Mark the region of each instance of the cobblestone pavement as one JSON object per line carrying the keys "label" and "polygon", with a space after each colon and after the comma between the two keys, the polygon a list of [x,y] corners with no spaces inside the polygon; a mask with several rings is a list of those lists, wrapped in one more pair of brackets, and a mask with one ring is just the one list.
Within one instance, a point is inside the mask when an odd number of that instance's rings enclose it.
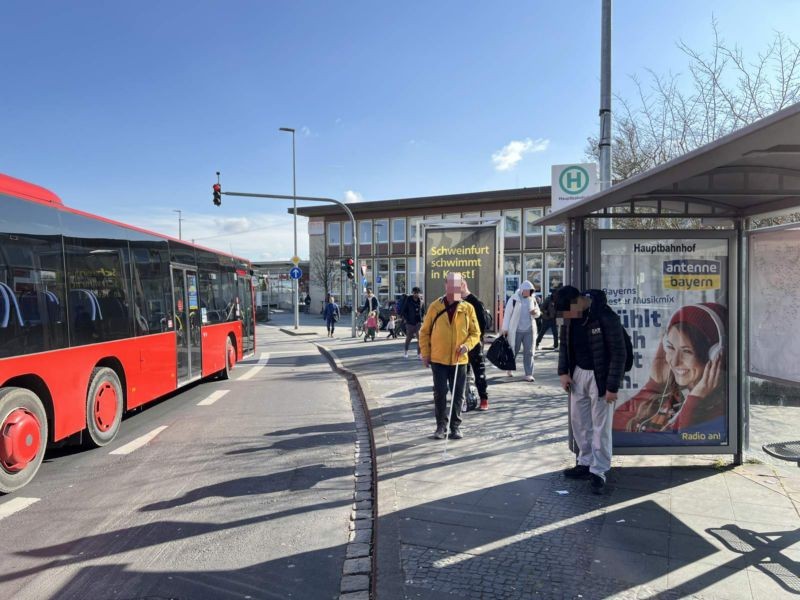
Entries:
{"label": "cobblestone pavement", "polygon": [[537,353],[536,383],[528,383],[490,368],[490,411],[466,413],[463,424],[464,440],[443,442],[430,439],[434,429],[430,373],[415,359],[402,357],[402,341],[385,341],[382,335],[375,343],[341,337],[318,340],[358,377],[368,400],[378,454],[377,593],[378,599],[463,597],[493,599],[536,598],[766,598],[773,600],[800,596],[800,469],[776,464],[730,465],[730,457],[693,456],[653,457],[615,457],[606,496],[589,495],[586,481],[566,481],[559,472],[574,461],[567,447],[566,397],[558,386],[554,351]]}

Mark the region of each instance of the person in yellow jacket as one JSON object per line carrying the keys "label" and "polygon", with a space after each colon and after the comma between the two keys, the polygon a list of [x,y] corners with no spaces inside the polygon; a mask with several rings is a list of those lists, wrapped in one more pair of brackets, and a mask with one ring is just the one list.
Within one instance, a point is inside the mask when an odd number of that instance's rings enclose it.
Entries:
{"label": "person in yellow jacket", "polygon": [[[474,309],[471,304],[461,301],[462,278],[460,273],[450,273],[446,277],[446,295],[431,302],[426,312],[424,320],[419,332],[419,342],[423,364],[432,368],[435,411],[437,427],[433,437],[444,440],[449,422],[450,427],[450,439],[461,439],[460,424],[461,405],[463,400],[468,359],[468,351],[480,341],[480,330]],[[448,388],[453,391],[452,395],[451,420],[448,415],[447,398]]]}

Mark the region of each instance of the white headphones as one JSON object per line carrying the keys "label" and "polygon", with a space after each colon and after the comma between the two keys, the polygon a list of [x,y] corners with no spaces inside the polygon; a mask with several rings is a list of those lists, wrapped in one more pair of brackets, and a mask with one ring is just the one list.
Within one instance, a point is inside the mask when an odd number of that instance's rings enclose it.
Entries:
{"label": "white headphones", "polygon": [[[723,351],[725,347],[724,325],[718,314],[714,310],[703,304],[695,304],[682,307],[680,310],[691,307],[695,307],[700,309],[708,315],[714,323],[717,330],[719,341],[711,346],[708,351],[708,357],[709,361],[716,359]],[[665,351],[667,351],[667,340],[665,335],[662,341],[662,346]]]}

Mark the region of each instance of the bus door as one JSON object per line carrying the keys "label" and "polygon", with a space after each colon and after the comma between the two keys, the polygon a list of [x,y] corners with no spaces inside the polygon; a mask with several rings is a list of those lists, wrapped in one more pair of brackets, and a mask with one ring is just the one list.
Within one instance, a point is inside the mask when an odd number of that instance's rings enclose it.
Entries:
{"label": "bus door", "polygon": [[179,386],[187,382],[200,378],[202,373],[201,352],[200,312],[198,298],[198,279],[196,270],[186,267],[172,265],[173,306],[175,322],[177,360],[177,382]]}
{"label": "bus door", "polygon": [[253,294],[252,277],[239,274],[237,278],[238,294],[240,301],[243,336],[242,343],[244,355],[252,354],[255,349],[255,316],[253,312],[254,299]]}

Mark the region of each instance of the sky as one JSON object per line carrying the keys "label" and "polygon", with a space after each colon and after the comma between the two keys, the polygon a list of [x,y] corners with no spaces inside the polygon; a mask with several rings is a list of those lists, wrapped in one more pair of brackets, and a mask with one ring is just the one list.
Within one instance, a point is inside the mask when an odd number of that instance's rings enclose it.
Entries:
{"label": "sky", "polygon": [[[220,209],[211,204],[211,187],[221,170],[224,191],[292,194],[292,138],[279,127],[295,128],[297,194],[353,201],[376,200],[550,185],[550,165],[584,160],[587,137],[599,130],[600,0],[535,1],[494,3],[463,0],[384,2],[351,1],[185,0],[124,2],[4,0],[0,6],[0,54],[4,59],[0,111],[0,172],[50,188],[70,206],[177,237],[179,209],[184,239],[255,260],[284,260],[294,255],[290,202],[224,197]],[[699,50],[710,49],[712,17],[717,19],[721,36],[752,54],[764,49],[778,30],[799,41],[800,3],[793,0],[617,0],[613,1],[612,88],[616,95],[633,97],[631,75],[686,72],[687,59],[676,46],[680,40]],[[298,217],[298,253],[308,258],[307,221]]]}

